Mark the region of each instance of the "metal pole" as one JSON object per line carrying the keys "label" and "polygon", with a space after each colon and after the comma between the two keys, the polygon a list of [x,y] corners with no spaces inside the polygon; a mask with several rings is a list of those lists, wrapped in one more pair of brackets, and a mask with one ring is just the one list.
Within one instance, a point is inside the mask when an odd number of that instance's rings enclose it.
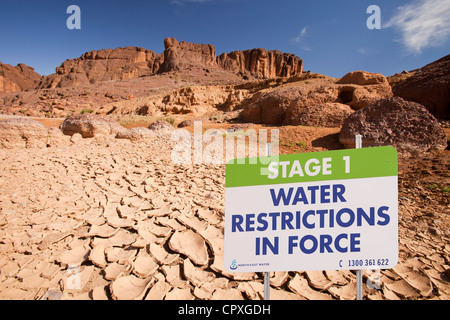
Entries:
{"label": "metal pole", "polygon": [[[357,270],[356,273],[356,300],[362,300],[363,296],[363,290],[362,286],[363,282],[362,274],[362,270]],[[362,135],[356,135],[355,140],[356,147],[357,149],[362,148]]]}
{"label": "metal pole", "polygon": [[[270,300],[270,272],[264,272],[264,300]],[[271,154],[271,145],[270,143],[266,143],[266,156],[270,156]]]}

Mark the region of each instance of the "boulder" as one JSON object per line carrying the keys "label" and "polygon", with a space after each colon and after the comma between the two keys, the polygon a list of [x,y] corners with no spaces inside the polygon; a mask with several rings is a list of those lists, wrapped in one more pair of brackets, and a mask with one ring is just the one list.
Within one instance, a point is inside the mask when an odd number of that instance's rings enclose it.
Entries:
{"label": "boulder", "polygon": [[339,138],[340,142],[347,148],[355,148],[355,136],[359,134],[363,136],[363,147],[368,147],[385,146],[390,145],[395,147],[400,155],[415,155],[444,150],[447,146],[447,139],[444,131],[440,126],[436,118],[421,105],[413,102],[404,101],[402,98],[395,97],[393,98],[383,99],[370,106],[356,112],[351,115],[344,121]]}
{"label": "boulder", "polygon": [[364,71],[355,71],[347,74],[336,83],[339,84],[348,84],[367,85],[388,84],[388,80],[387,79],[384,75],[377,73],[372,73]]}
{"label": "boulder", "polygon": [[285,124],[286,112],[293,102],[301,96],[304,92],[301,88],[291,87],[280,87],[282,88],[261,90],[255,94],[243,104],[243,110],[240,115],[240,121],[245,122],[258,124],[279,125]]}
{"label": "boulder", "polygon": [[434,62],[433,62],[418,70],[410,77],[405,80],[400,82],[393,87],[393,91],[394,95],[409,101],[417,102],[423,105],[438,119],[450,119],[450,55],[448,55]]}
{"label": "boulder", "polygon": [[60,126],[61,131],[66,135],[71,136],[78,132],[83,138],[90,138],[99,135],[109,135],[116,134],[127,129],[124,128],[115,121],[109,118],[93,114],[81,114],[66,118]]}
{"label": "boulder", "polygon": [[132,128],[128,130],[118,132],[115,137],[115,138],[120,139],[127,139],[133,141],[150,141],[154,139],[156,135],[155,134],[155,133],[147,128],[143,127],[135,127],[137,128]]}
{"label": "boulder", "polygon": [[161,132],[169,132],[173,130],[174,128],[170,123],[164,120],[158,120],[149,125],[148,129],[152,130],[150,131]]}
{"label": "boulder", "polygon": [[306,108],[304,112],[299,115],[291,124],[294,125],[299,125],[319,127],[339,127],[343,125],[344,120],[354,112],[349,106],[344,104],[338,103],[325,103],[316,105]]}
{"label": "boulder", "polygon": [[16,148],[44,148],[47,146],[48,132],[47,128],[39,122],[28,118],[12,118],[6,120],[0,121],[0,147],[9,149]]}

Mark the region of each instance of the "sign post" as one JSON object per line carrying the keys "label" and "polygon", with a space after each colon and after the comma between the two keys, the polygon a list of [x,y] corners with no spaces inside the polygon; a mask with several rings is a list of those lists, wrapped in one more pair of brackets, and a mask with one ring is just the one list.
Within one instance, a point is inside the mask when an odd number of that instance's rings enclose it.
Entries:
{"label": "sign post", "polygon": [[268,300],[270,285],[269,272],[301,270],[359,270],[375,268],[386,269],[394,267],[398,260],[398,228],[397,153],[393,147],[379,147],[375,148],[354,149],[252,158],[241,161],[231,161],[226,168],[225,213],[225,268],[231,272],[264,272],[265,291],[264,295]]}
{"label": "sign post", "polygon": [[[362,270],[356,270],[356,299],[358,300],[362,300],[363,294],[362,284],[363,284]],[[362,147],[362,135],[356,135],[355,138],[355,145],[356,149],[361,149]]]}

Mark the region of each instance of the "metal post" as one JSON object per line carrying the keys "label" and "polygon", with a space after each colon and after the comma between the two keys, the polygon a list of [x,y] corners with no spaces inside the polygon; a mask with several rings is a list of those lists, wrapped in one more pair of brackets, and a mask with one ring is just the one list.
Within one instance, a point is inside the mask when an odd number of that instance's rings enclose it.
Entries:
{"label": "metal post", "polygon": [[[362,286],[363,282],[362,274],[362,270],[357,270],[356,273],[356,300],[362,300],[363,296],[363,290]],[[357,149],[362,148],[362,135],[356,135],[355,140],[355,144]]]}
{"label": "metal post", "polygon": [[[264,272],[264,300],[270,300],[270,272]],[[271,145],[270,143],[266,143],[266,156],[270,156],[271,154]]]}
{"label": "metal post", "polygon": [[270,272],[264,272],[264,300],[270,300]]}

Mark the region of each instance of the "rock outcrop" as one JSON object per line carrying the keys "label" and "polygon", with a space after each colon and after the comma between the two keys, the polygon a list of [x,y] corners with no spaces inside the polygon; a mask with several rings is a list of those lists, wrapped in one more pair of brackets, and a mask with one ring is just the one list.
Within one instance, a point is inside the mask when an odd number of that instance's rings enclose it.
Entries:
{"label": "rock outcrop", "polygon": [[437,119],[450,119],[450,54],[440,59],[427,65],[416,71],[414,75],[400,82],[393,87],[393,91],[395,96],[401,97],[406,100],[416,102],[424,105]]}
{"label": "rock outcrop", "polygon": [[234,51],[230,53],[224,53],[217,57],[217,62],[218,66],[227,71],[244,75],[250,75],[256,78],[269,78],[294,76],[303,72],[303,62],[300,58],[293,54],[285,53],[276,50],[270,51],[260,48],[258,49],[254,49],[242,51]]}
{"label": "rock outcrop", "polygon": [[127,130],[115,121],[107,117],[103,117],[98,115],[92,114],[83,114],[81,115],[77,115],[66,118],[60,126],[61,131],[66,135],[70,135],[71,136],[77,133],[79,134],[84,138],[90,138],[101,135],[115,135],[121,131]]}
{"label": "rock outcrop", "polygon": [[361,71],[357,71],[347,75],[338,81],[332,78],[318,75],[304,82],[300,81],[267,89],[261,90],[248,99],[244,100],[241,106],[244,109],[240,116],[243,121],[263,124],[276,125],[307,125],[301,116],[308,108],[323,105],[329,103],[335,103],[344,104],[356,110],[363,108],[375,102],[380,99],[392,97],[392,92],[391,87],[384,76]]}
{"label": "rock outcrop", "polygon": [[387,79],[384,75],[377,73],[372,73],[364,71],[355,71],[347,74],[337,82],[338,85],[342,85],[339,89],[339,97],[338,95],[339,102],[347,104],[353,108],[358,110],[368,106],[374,103],[381,98],[388,98],[393,96],[391,87]]}
{"label": "rock outcrop", "polygon": [[165,38],[164,43],[165,48],[164,55],[164,60],[158,72],[166,72],[184,70],[194,67],[205,68],[215,66],[216,53],[215,46],[208,44],[195,44],[182,41],[183,42],[179,42],[174,38]]}
{"label": "rock outcrop", "polygon": [[0,121],[0,147],[9,149],[18,148],[45,148],[48,137],[48,130],[44,125],[37,121],[26,118],[12,118],[6,120]]}
{"label": "rock outcrop", "polygon": [[368,107],[357,111],[348,117],[344,122],[339,138],[340,142],[347,148],[355,148],[355,136],[361,134],[363,138],[363,147],[368,147],[385,146],[389,145],[394,146],[401,155],[415,155],[444,150],[447,146],[447,139],[444,131],[440,126],[436,118],[421,105],[413,102],[405,101],[401,98],[395,97],[393,98],[383,99]]}
{"label": "rock outcrop", "polygon": [[4,64],[0,62],[0,92],[10,93],[24,91],[28,89],[34,88],[39,82],[42,76],[35,72],[33,68],[24,64],[19,64],[14,67],[8,64]]}
{"label": "rock outcrop", "polygon": [[39,84],[39,88],[50,88],[76,86],[105,81],[129,79],[156,73],[162,62],[162,56],[150,50],[138,47],[124,47],[126,48],[106,49],[87,52],[80,57],[75,59],[69,59],[64,62],[56,69],[56,73],[44,78],[42,82]]}

